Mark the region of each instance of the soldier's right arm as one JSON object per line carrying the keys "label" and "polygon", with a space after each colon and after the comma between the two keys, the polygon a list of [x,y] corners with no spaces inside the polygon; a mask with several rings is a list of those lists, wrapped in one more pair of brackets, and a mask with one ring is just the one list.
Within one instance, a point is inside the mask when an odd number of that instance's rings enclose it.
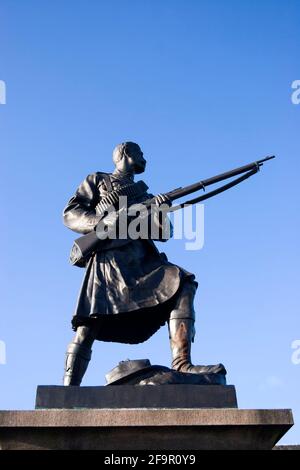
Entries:
{"label": "soldier's right arm", "polygon": [[78,188],[74,196],[69,201],[63,211],[63,222],[68,228],[78,233],[85,234],[91,232],[100,220],[101,216],[96,214],[95,208],[99,201],[99,191],[98,187],[101,179],[101,174],[97,173],[89,174]]}

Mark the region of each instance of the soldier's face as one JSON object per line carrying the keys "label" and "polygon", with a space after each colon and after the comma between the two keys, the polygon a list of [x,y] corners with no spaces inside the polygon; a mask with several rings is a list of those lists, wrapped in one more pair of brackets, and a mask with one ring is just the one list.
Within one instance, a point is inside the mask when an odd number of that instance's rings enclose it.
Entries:
{"label": "soldier's face", "polygon": [[131,163],[133,170],[136,174],[143,173],[145,170],[146,165],[146,161],[140,148],[136,148],[130,152],[129,158],[131,161]]}

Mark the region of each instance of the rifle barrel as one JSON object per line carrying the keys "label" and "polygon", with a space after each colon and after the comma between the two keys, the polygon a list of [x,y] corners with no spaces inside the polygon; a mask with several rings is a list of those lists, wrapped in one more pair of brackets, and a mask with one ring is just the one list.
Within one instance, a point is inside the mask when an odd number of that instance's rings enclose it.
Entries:
{"label": "rifle barrel", "polygon": [[167,195],[172,201],[197,191],[206,187],[224,180],[252,170],[256,168],[258,172],[261,165],[265,162],[271,159],[275,158],[275,156],[267,156],[267,157],[235,169],[215,176],[188,186],[176,189],[170,192],[166,193]]}

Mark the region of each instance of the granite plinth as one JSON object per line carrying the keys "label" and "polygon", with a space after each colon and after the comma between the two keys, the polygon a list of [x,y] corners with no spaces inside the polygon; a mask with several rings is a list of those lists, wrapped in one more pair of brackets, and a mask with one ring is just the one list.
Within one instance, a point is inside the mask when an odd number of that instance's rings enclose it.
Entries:
{"label": "granite plinth", "polygon": [[38,386],[36,400],[36,409],[45,408],[45,409],[58,408],[70,409],[71,408],[127,408],[236,408],[237,406],[235,387],[231,385],[172,385],[154,386],[148,385],[142,386],[124,385],[84,387],[72,386]]}
{"label": "granite plinth", "polygon": [[293,420],[291,410],[280,409],[274,410],[210,409],[197,409],[193,408],[171,409],[165,408],[139,409],[96,409],[66,410],[0,411],[0,449],[55,449],[73,450],[77,449],[92,450],[96,449],[107,450],[215,450],[220,449],[236,450],[245,449],[260,450],[271,449],[293,424]]}

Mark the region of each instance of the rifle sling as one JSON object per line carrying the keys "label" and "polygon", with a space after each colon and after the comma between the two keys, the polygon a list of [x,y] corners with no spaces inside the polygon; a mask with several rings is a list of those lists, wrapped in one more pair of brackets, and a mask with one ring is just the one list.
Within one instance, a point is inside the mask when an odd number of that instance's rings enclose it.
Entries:
{"label": "rifle sling", "polygon": [[254,169],[248,172],[242,176],[233,180],[231,182],[205,194],[191,200],[186,201],[178,205],[169,208],[168,212],[173,212],[180,209],[185,207],[187,205],[192,205],[205,200],[216,195],[221,193],[237,185],[259,171],[259,168],[254,168]]}

